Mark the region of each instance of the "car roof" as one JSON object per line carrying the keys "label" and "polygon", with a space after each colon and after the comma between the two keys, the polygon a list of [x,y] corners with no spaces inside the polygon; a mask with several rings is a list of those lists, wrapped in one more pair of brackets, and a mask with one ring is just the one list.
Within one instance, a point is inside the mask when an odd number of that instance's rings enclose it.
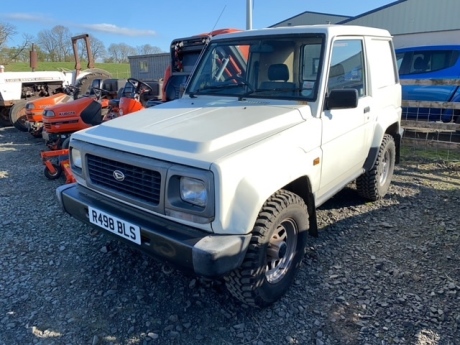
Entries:
{"label": "car roof", "polygon": [[225,34],[213,37],[213,40],[224,40],[230,38],[247,38],[275,35],[292,34],[324,34],[332,37],[339,36],[351,36],[355,35],[364,36],[391,37],[391,35],[388,30],[377,28],[353,25],[317,24],[319,25],[304,25],[285,27],[264,28],[262,29],[247,30],[234,33]]}

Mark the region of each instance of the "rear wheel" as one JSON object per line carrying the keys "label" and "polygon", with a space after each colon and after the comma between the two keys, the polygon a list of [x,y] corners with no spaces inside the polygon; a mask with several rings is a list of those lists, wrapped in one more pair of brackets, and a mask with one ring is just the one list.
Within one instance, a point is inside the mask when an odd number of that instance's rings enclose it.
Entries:
{"label": "rear wheel", "polygon": [[103,70],[99,69],[93,69],[92,72],[83,77],[77,81],[74,89],[73,92],[74,100],[83,96],[88,92],[89,92],[93,82],[96,79],[100,79],[102,80],[111,78],[111,74]]}
{"label": "rear wheel", "polygon": [[27,119],[25,107],[27,102],[26,100],[21,100],[17,102],[16,102],[10,110],[10,115],[9,113],[11,123],[13,124],[15,128],[23,132],[28,132]]}
{"label": "rear wheel", "polygon": [[357,178],[356,182],[358,193],[365,198],[374,201],[383,198],[389,189],[394,170],[396,153],[394,140],[392,136],[388,134],[385,134],[380,147],[376,161],[371,169]]}
{"label": "rear wheel", "polygon": [[244,260],[241,266],[232,272],[225,278],[227,288],[234,297],[246,304],[258,307],[265,307],[275,302],[283,296],[291,285],[297,270],[304,255],[307,239],[308,228],[309,224],[307,207],[302,199],[295,194],[281,189],[267,200],[261,210],[252,233],[252,237]]}

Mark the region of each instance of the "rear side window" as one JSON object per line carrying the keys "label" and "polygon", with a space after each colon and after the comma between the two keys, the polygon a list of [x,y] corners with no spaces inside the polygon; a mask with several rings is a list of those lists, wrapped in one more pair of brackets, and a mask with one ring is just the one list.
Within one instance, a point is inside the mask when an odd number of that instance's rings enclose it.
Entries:
{"label": "rear side window", "polygon": [[453,50],[422,50],[418,51],[414,51],[401,53],[397,53],[397,57],[399,68],[399,74],[402,75],[428,73],[449,68],[455,65],[459,57],[459,51]]}
{"label": "rear side window", "polygon": [[394,85],[398,82],[398,73],[394,61],[394,49],[391,40],[374,38],[367,41],[368,47],[368,55],[371,62],[370,67],[372,71],[372,82],[374,87],[378,89]]}

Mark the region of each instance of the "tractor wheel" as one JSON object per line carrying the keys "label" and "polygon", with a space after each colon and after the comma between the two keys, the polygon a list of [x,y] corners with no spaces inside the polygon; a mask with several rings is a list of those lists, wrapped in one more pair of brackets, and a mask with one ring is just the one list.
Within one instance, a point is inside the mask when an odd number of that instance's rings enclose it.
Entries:
{"label": "tractor wheel", "polygon": [[7,127],[11,126],[10,118],[9,115],[9,111],[10,109],[6,107],[2,107],[1,109],[0,107],[0,127]]}
{"label": "tractor wheel", "polygon": [[62,172],[62,169],[60,165],[52,163],[53,166],[56,171],[57,172],[53,173],[45,166],[44,173],[45,177],[49,179],[49,180],[53,180],[57,179],[61,176]]}
{"label": "tractor wheel", "polygon": [[396,153],[395,148],[395,143],[393,138],[391,135],[385,134],[380,147],[376,161],[371,169],[357,178],[356,182],[358,193],[363,197],[372,201],[375,201],[384,197],[388,190],[390,185],[394,170]]}
{"label": "tractor wheel", "polygon": [[20,131],[24,132],[28,132],[27,119],[25,108],[27,101],[25,100],[21,100],[16,103],[13,106],[10,110],[10,111],[9,115],[11,123],[15,126],[14,127]]}
{"label": "tractor wheel", "polygon": [[246,304],[257,307],[265,307],[275,302],[283,296],[291,285],[305,252],[309,223],[309,217],[307,207],[303,200],[297,195],[285,190],[281,190],[272,195],[264,204],[259,214],[252,232],[252,237],[244,260],[240,267],[229,274],[225,279],[227,288],[233,296]]}
{"label": "tractor wheel", "polygon": [[102,80],[111,78],[112,77],[110,73],[101,69],[91,69],[91,73],[88,74],[77,81],[75,86],[75,90],[73,94],[74,99],[77,99],[83,96],[87,93],[89,93],[92,84],[95,79],[102,79]]}

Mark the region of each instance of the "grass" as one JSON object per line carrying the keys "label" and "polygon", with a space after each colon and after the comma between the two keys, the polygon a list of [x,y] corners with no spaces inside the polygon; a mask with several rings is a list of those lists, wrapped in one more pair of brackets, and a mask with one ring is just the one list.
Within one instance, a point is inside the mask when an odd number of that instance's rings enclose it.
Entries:
{"label": "grass", "polygon": [[[113,78],[127,78],[131,76],[130,67],[129,63],[96,63],[94,67],[105,70],[112,74]],[[68,70],[72,70],[76,67],[74,62],[39,62],[36,71],[45,71]],[[32,71],[28,63],[16,63],[12,64],[5,65],[5,72],[19,72]],[[87,69],[87,63],[82,61],[82,69]]]}
{"label": "grass", "polygon": [[460,152],[457,150],[440,149],[427,147],[423,147],[409,146],[402,145],[401,150],[401,157],[403,161],[411,161],[415,159],[427,161],[432,161],[437,162],[441,161],[448,162],[460,162]]}

